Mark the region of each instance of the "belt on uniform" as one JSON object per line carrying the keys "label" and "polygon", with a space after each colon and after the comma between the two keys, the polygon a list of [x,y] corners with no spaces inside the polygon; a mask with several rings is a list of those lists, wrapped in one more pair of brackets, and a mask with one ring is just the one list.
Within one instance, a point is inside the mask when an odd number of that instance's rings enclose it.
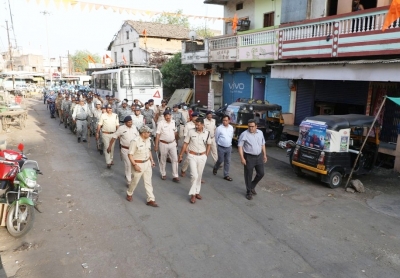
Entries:
{"label": "belt on uniform", "polygon": [[102,131],[103,134],[113,134],[115,132],[108,132]]}
{"label": "belt on uniform", "polygon": [[133,160],[137,163],[144,163],[148,161],[149,159],[149,158],[145,160]]}
{"label": "belt on uniform", "polygon": [[75,119],[81,121],[86,121],[86,119]]}
{"label": "belt on uniform", "polygon": [[121,148],[128,149],[129,149],[129,147],[121,145],[120,144]]}
{"label": "belt on uniform", "polygon": [[206,152],[199,153],[191,151],[189,151],[190,154],[197,155],[198,156],[206,154]]}
{"label": "belt on uniform", "polygon": [[170,142],[164,141],[165,140],[161,140],[159,141],[165,144],[169,144],[175,142],[175,140],[174,140]]}
{"label": "belt on uniform", "polygon": [[250,156],[258,156],[262,153],[256,155],[248,153],[243,153]]}

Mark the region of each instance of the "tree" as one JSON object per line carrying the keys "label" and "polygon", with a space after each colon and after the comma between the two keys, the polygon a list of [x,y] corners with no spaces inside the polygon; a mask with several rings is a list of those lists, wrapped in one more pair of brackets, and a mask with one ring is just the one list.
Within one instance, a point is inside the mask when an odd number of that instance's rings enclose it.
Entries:
{"label": "tree", "polygon": [[214,32],[207,28],[206,24],[205,26],[191,26],[191,30],[197,31],[196,32],[197,36],[201,38],[208,38],[213,37],[215,36]]}
{"label": "tree", "polygon": [[183,14],[183,10],[179,9],[174,13],[170,13],[164,12],[156,18],[153,21],[153,22],[165,24],[178,25],[188,28],[189,28],[190,24],[189,23],[188,17],[184,16]]}
{"label": "tree", "polygon": [[92,61],[89,61],[89,55],[93,58],[96,63],[101,63],[101,59],[99,55],[97,54],[93,54],[87,50],[78,50],[74,53],[76,54],[71,55],[71,58],[75,72],[79,72],[84,73],[86,68],[88,68],[88,63]]}
{"label": "tree", "polygon": [[177,53],[167,62],[163,64],[161,68],[161,72],[163,76],[163,84],[164,88],[172,94],[176,89],[189,88],[191,87],[193,79],[193,75],[191,73],[191,65],[185,65],[181,64],[181,53]]}

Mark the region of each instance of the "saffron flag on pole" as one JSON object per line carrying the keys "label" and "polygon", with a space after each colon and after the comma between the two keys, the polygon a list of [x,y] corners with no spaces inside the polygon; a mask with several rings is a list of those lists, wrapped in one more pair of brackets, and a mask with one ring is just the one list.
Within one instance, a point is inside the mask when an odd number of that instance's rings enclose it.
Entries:
{"label": "saffron flag on pole", "polygon": [[384,25],[383,23],[382,31],[384,31],[395,21],[399,18],[400,18],[400,0],[393,0],[391,4],[387,14],[385,18]]}
{"label": "saffron flag on pole", "polygon": [[148,43],[147,42],[147,33],[145,28],[142,33],[144,36],[144,44]]}
{"label": "saffron flag on pole", "polygon": [[97,63],[96,62],[93,58],[92,56],[88,55],[88,60],[93,63]]}
{"label": "saffron flag on pole", "polygon": [[122,57],[125,65],[126,64],[127,64],[126,58],[125,57],[123,53]]}
{"label": "saffron flag on pole", "polygon": [[233,19],[232,22],[232,31],[235,32],[236,32],[237,27],[238,23],[238,19],[237,14],[235,14]]}
{"label": "saffron flag on pole", "polygon": [[110,59],[111,63],[113,63],[114,62],[112,58],[107,54],[106,55],[106,59]]}

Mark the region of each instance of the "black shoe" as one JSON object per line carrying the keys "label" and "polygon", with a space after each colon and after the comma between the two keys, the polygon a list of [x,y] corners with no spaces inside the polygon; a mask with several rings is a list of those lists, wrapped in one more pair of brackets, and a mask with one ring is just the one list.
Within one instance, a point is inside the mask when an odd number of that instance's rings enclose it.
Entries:
{"label": "black shoe", "polygon": [[79,136],[77,140],[79,144],[81,142],[81,138]]}
{"label": "black shoe", "polygon": [[251,194],[253,195],[257,195],[256,191],[254,190],[256,189],[251,189]]}
{"label": "black shoe", "polygon": [[87,140],[85,139],[83,139],[83,142],[87,142]]}
{"label": "black shoe", "polygon": [[254,199],[253,198],[251,193],[247,193],[246,195],[246,199],[250,200]]}

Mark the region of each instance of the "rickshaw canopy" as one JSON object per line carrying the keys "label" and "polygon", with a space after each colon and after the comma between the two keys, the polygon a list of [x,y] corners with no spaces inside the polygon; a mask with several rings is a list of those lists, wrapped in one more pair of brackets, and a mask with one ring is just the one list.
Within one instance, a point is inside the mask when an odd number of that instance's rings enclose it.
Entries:
{"label": "rickshaw canopy", "polygon": [[375,116],[369,116],[358,114],[348,114],[344,115],[322,115],[307,117],[303,121],[312,121],[325,122],[327,129],[338,131],[342,129],[350,128],[355,127],[360,127],[371,126],[374,120]]}

